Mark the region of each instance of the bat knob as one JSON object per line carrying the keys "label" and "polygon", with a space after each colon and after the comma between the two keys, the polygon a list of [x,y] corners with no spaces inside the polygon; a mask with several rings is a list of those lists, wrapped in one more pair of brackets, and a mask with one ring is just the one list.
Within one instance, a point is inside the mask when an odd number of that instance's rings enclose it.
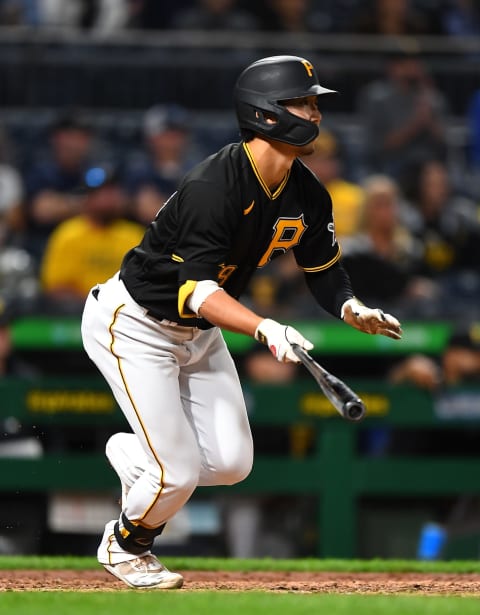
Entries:
{"label": "bat knob", "polygon": [[365,415],[366,411],[365,407],[363,403],[360,399],[356,399],[347,402],[344,406],[344,415],[348,420],[353,421],[359,421],[363,419]]}

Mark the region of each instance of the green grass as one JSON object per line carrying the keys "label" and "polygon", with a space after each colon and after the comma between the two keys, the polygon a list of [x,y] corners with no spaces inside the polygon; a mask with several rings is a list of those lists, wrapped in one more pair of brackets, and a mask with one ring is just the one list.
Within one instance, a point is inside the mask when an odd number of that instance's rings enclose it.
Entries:
{"label": "green grass", "polygon": [[314,614],[337,615],[397,615],[478,615],[480,603],[477,598],[449,597],[385,596],[269,594],[250,592],[229,593],[220,591],[196,593],[172,592],[155,592],[141,593],[133,592],[87,593],[62,592],[34,593],[29,592],[0,594],[0,613],[7,615],[90,615],[129,615],[133,613],[173,613],[177,615],[261,615],[305,615]]}
{"label": "green grass", "polygon": [[[391,572],[458,573],[480,573],[480,561],[450,561],[428,562],[409,560],[342,560],[320,559],[295,559],[291,560],[273,559],[248,559],[173,557],[162,557],[162,561],[171,569],[186,570],[266,571],[294,571],[317,572],[325,571],[336,572]],[[21,569],[68,569],[79,570],[94,569],[98,567],[96,559],[92,557],[75,557],[63,556],[59,557],[29,556],[0,556],[0,569],[6,570]]]}
{"label": "green grass", "polygon": [[[294,592],[274,593],[254,591],[234,592],[198,590],[194,592],[176,591],[102,591],[82,592],[60,591],[1,591],[0,587],[0,613],[7,615],[53,615],[130,615],[134,613],[173,613],[177,615],[295,615],[323,614],[328,615],[455,615],[477,615],[480,611],[480,598],[468,596],[372,595],[349,594],[345,595]],[[390,560],[274,560],[270,559],[250,560],[169,557],[163,559],[170,568],[185,570],[275,571],[402,572],[419,572],[480,573],[480,562],[474,561],[426,562]],[[83,570],[99,567],[94,558],[76,557],[32,557],[0,556],[0,569],[66,569]]]}

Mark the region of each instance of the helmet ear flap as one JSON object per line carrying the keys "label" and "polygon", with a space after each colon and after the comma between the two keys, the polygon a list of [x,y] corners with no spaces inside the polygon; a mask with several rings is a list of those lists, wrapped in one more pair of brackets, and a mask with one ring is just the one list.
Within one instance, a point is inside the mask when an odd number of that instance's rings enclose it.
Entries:
{"label": "helmet ear flap", "polygon": [[261,101],[253,101],[238,99],[236,101],[236,107],[237,115],[242,118],[242,121],[268,125],[266,120],[273,119],[278,122],[278,115],[272,110],[263,108],[259,103]]}
{"label": "helmet ear flap", "polygon": [[281,122],[279,113],[272,107],[272,109],[266,109],[253,101],[247,102],[237,99],[236,106],[237,116],[239,120],[239,125],[242,130],[248,130],[261,135],[274,139],[276,139],[277,128]]}
{"label": "helmet ear flap", "polygon": [[270,125],[273,124],[278,123],[279,120],[278,115],[271,111],[265,111],[259,108],[255,109],[255,114],[258,120],[266,125]]}
{"label": "helmet ear flap", "polygon": [[[319,130],[318,126],[314,123],[296,116],[280,105],[269,105],[272,109],[262,109],[260,105],[241,101],[237,99],[236,104],[236,110],[240,128],[243,134],[247,131],[251,131],[249,136],[253,133],[274,140],[279,141],[296,146],[303,146],[313,141],[318,135]],[[270,119],[275,121],[268,121]]]}

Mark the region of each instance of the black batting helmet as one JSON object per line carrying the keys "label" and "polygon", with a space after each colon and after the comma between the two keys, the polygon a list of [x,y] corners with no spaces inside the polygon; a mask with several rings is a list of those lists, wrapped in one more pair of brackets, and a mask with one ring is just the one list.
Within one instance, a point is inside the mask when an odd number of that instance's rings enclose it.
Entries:
{"label": "black batting helmet", "polygon": [[[298,117],[291,113],[282,105],[282,101],[309,96],[317,96],[336,92],[320,86],[314,66],[308,60],[296,56],[285,55],[267,57],[252,63],[242,72],[237,81],[234,92],[234,101],[239,125],[241,129],[251,131],[275,140],[298,146],[308,144],[318,136],[318,126],[310,121]],[[267,123],[267,116],[276,118],[276,123]]]}

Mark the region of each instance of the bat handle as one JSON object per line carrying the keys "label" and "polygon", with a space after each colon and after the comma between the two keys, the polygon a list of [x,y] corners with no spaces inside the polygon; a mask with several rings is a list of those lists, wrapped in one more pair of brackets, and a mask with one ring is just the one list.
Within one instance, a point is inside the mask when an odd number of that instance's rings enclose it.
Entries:
{"label": "bat handle", "polygon": [[343,407],[345,416],[348,420],[356,422],[361,420],[364,418],[366,411],[365,407],[362,401],[357,398],[357,399],[346,402]]}

